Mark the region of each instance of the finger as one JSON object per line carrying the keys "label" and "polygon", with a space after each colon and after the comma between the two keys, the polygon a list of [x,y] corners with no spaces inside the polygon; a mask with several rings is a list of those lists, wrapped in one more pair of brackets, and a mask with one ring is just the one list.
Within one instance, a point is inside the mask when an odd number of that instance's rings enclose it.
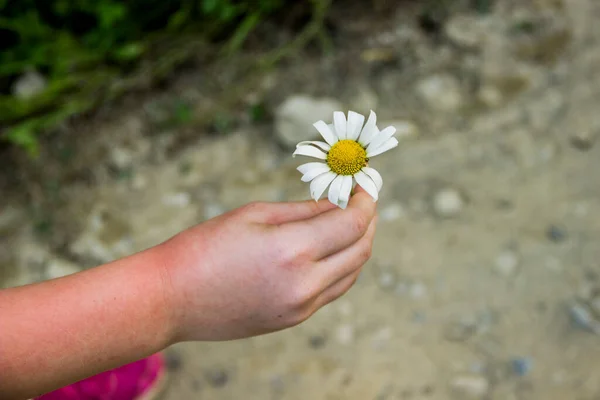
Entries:
{"label": "finger", "polygon": [[369,259],[371,255],[376,226],[377,218],[374,218],[364,236],[351,246],[337,253],[322,259],[316,263],[314,270],[315,278],[321,283],[322,287],[327,287],[332,285],[344,277],[350,275],[356,270],[361,268]]}
{"label": "finger", "polygon": [[356,282],[362,270],[363,269],[359,268],[349,275],[345,277],[329,287],[318,296],[314,303],[315,311],[332,302],[338,299],[348,292],[352,288]]}
{"label": "finger", "polygon": [[297,202],[259,203],[255,210],[251,210],[250,213],[255,221],[268,224],[275,225],[311,218],[327,211],[331,210],[336,207],[326,199],[316,202],[312,200]]}
{"label": "finger", "polygon": [[347,208],[343,210],[339,208],[324,212],[311,218],[280,225],[276,236],[285,243],[295,244],[296,251],[300,253],[309,253],[313,260],[317,260],[338,252],[358,241],[366,232],[375,214],[376,206],[371,197],[360,188],[351,198]]}

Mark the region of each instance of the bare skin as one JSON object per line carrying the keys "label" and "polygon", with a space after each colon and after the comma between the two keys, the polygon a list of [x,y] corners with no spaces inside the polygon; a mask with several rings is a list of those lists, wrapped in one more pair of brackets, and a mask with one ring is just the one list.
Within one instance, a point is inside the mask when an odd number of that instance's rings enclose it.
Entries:
{"label": "bare skin", "polygon": [[347,292],[357,279],[363,265],[370,257],[376,221],[375,202],[359,187],[346,210],[337,209],[327,201],[288,203],[253,203],[186,230],[164,243],[129,257],[76,274],[46,282],[0,291],[0,398],[7,400],[30,398],[56,389],[93,375],[145,357],[178,342],[231,340],[273,332],[294,326],[306,320],[319,309]]}

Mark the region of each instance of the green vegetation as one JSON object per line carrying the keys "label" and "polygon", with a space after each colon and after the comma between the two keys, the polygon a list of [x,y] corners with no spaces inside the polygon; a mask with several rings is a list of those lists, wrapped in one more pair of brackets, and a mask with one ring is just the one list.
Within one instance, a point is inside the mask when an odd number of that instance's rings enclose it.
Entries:
{"label": "green vegetation", "polygon": [[[57,126],[68,118],[90,111],[100,104],[114,99],[129,90],[144,87],[168,75],[174,68],[211,43],[222,42],[221,54],[231,54],[238,50],[260,21],[278,11],[284,6],[285,0],[97,0],[0,0],[0,137],[35,154],[37,150],[39,133]],[[28,75],[38,76],[38,90],[15,96],[15,84]],[[189,109],[184,103],[176,111],[176,120],[190,120]],[[285,54],[280,51],[270,55],[264,62],[270,63]],[[313,11],[321,8],[317,5],[329,1],[312,0]],[[255,118],[260,118],[258,109],[253,111]]]}

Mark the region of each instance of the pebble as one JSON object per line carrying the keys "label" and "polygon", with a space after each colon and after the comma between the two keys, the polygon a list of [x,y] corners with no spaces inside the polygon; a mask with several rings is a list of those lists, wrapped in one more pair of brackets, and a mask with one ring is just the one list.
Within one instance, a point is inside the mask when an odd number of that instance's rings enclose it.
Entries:
{"label": "pebble", "polygon": [[313,126],[316,121],[322,120],[329,124],[332,120],[334,111],[345,110],[341,103],[334,99],[326,98],[315,98],[303,95],[296,95],[286,99],[277,109],[275,113],[275,132],[277,140],[285,147],[290,150],[295,148],[298,142],[319,138],[319,134]]}
{"label": "pebble", "polygon": [[510,250],[505,250],[496,257],[494,267],[494,271],[499,275],[506,277],[513,275],[516,271],[519,264],[519,260],[518,256],[514,251]]}
{"label": "pebble", "polygon": [[593,147],[595,139],[596,134],[593,134],[591,130],[586,130],[582,131],[577,131],[575,134],[571,136],[570,141],[571,145],[576,149],[581,151],[585,151],[589,150]]}
{"label": "pebble", "polygon": [[578,303],[573,303],[569,308],[569,313],[571,321],[574,327],[584,330],[592,332],[596,334],[600,335],[600,321],[596,320],[593,315],[591,311],[585,305]]}
{"label": "pebble", "polygon": [[393,203],[380,210],[379,214],[379,218],[383,221],[389,222],[397,220],[404,217],[407,213],[401,203]]}
{"label": "pebble", "polygon": [[191,195],[186,192],[178,192],[180,193],[175,193],[163,196],[162,201],[164,205],[169,206],[181,208],[188,206],[191,202]]}
{"label": "pebble", "polygon": [[224,213],[225,211],[224,207],[216,203],[209,203],[204,206],[204,217],[206,220],[214,218]]}
{"label": "pebble", "polygon": [[415,299],[419,299],[423,298],[427,296],[427,288],[423,283],[419,282],[414,282],[416,283],[411,284],[409,290],[409,294],[411,298]]}
{"label": "pebble", "polygon": [[229,375],[226,370],[219,369],[211,370],[206,373],[206,378],[211,386],[215,388],[220,388],[226,386],[229,381]]}
{"label": "pebble", "polygon": [[441,190],[435,194],[433,201],[433,207],[436,214],[441,217],[452,217],[458,215],[463,209],[464,205],[464,201],[461,195],[457,190],[451,188],[447,188]]}
{"label": "pebble", "polygon": [[394,287],[394,286],[396,282],[396,277],[394,273],[390,271],[382,271],[379,276],[379,284],[382,289],[388,290]]}
{"label": "pebble", "polygon": [[546,234],[547,238],[553,242],[560,243],[558,242],[563,242],[567,237],[567,231],[562,228],[556,225],[550,225],[547,229]]}
{"label": "pebble", "polygon": [[518,357],[511,360],[511,367],[514,373],[518,376],[522,377],[527,375],[531,371],[533,367],[533,362],[531,358],[525,357]]}
{"label": "pebble", "polygon": [[121,147],[113,147],[110,151],[110,155],[109,155],[111,163],[116,167],[120,169],[126,169],[131,167],[133,163],[133,157],[132,153],[128,149]]}
{"label": "pebble", "polygon": [[460,86],[456,78],[448,74],[439,74],[424,79],[418,82],[416,86],[416,92],[427,105],[431,108],[440,111],[448,111],[446,112],[456,111],[463,106],[463,98]]}
{"label": "pebble", "polygon": [[343,345],[349,345],[354,341],[355,331],[353,326],[349,324],[344,324],[339,326],[336,330],[336,334],[335,335],[339,343]]}
{"label": "pebble", "polygon": [[445,25],[445,34],[453,43],[459,46],[467,48],[476,48],[480,46],[484,37],[483,27],[480,19],[469,15],[458,15],[451,18]]}
{"label": "pebble", "polygon": [[477,375],[463,375],[455,378],[451,381],[450,386],[453,391],[463,399],[483,399],[488,394],[489,388],[489,382],[485,377]]}
{"label": "pebble", "polygon": [[311,348],[315,349],[319,349],[325,346],[326,342],[326,340],[325,336],[321,335],[311,335],[309,339],[309,344]]}
{"label": "pebble", "polygon": [[19,77],[15,82],[12,88],[12,94],[19,99],[23,100],[27,100],[32,98],[43,92],[46,88],[47,84],[46,78],[41,74],[35,70],[29,70]]}
{"label": "pebble", "polygon": [[54,279],[80,272],[81,269],[76,265],[69,261],[57,258],[57,259],[51,259],[46,267],[46,272],[45,274],[48,279]]}

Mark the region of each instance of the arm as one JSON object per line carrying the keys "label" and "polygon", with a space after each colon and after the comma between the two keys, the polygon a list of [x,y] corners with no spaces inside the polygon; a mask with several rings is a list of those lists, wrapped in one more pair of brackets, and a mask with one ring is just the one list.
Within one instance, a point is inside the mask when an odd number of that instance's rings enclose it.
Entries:
{"label": "arm", "polygon": [[168,311],[172,308],[164,294],[161,273],[161,246],[146,251],[85,272],[42,283],[0,291],[0,399],[22,399],[53,390],[90,376],[142,358],[160,350],[169,345],[172,340],[171,324]]}
{"label": "arm", "polygon": [[4,400],[20,399],[44,393],[157,352],[174,343],[195,340],[228,340],[253,336],[284,329],[301,323],[323,306],[343,295],[354,283],[370,255],[375,228],[375,204],[366,193],[359,191],[351,200],[347,210],[335,209],[328,201],[289,203],[253,203],[184,231],[163,244],[124,259],[67,277],[28,286],[0,291],[0,397]]}

